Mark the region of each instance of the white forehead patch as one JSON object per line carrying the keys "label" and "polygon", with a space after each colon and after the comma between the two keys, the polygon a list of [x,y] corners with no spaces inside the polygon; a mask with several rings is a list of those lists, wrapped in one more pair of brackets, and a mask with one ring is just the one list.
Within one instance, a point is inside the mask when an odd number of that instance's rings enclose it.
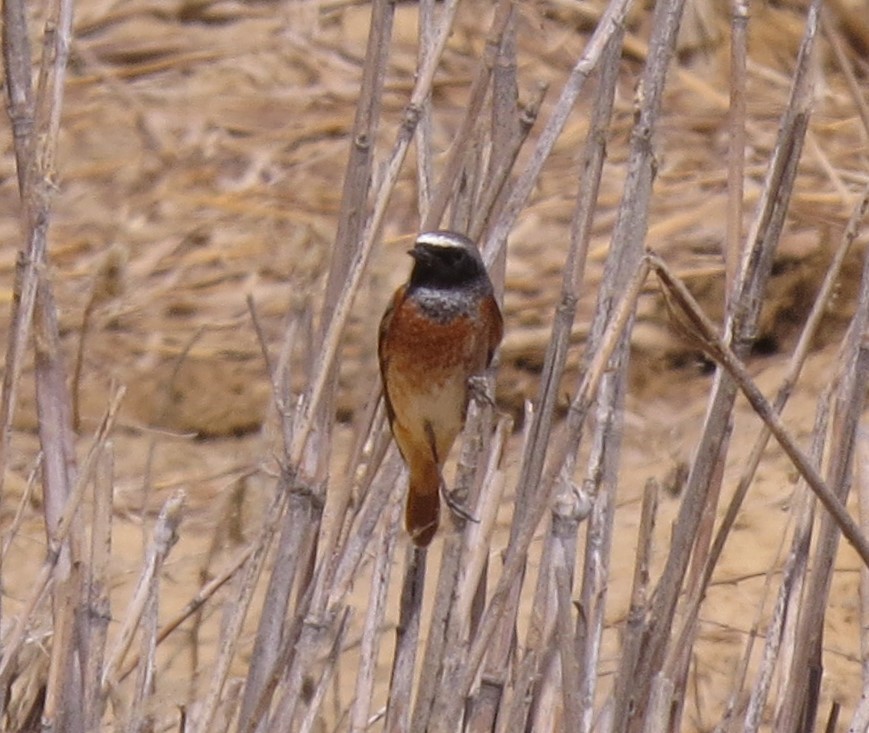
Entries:
{"label": "white forehead patch", "polygon": [[444,248],[452,248],[466,250],[473,249],[474,245],[471,241],[462,235],[456,233],[444,231],[437,231],[433,232],[426,232],[419,235],[415,243]]}

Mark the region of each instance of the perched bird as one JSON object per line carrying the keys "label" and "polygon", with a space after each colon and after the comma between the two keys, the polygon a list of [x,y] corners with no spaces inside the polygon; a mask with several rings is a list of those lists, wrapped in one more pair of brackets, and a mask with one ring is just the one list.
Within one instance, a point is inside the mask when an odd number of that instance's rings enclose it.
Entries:
{"label": "perched bird", "polygon": [[503,334],[503,321],[485,266],[475,244],[463,235],[448,231],[420,233],[409,253],[414,261],[409,281],[397,290],[380,323],[378,352],[388,418],[393,435],[410,473],[405,519],[406,528],[416,546],[427,546],[438,528],[442,465],[464,423],[469,396],[469,379],[483,373],[490,363]]}

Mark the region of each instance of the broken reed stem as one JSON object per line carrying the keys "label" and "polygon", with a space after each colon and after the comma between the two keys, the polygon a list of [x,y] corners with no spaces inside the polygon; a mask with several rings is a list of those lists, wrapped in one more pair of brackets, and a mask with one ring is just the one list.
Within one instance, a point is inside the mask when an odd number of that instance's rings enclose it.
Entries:
{"label": "broken reed stem", "polygon": [[[517,70],[517,13],[512,11],[501,38],[491,75],[491,102],[489,132],[489,153],[481,179],[481,185],[473,200],[469,218],[468,234],[473,241],[478,242],[496,210],[500,210],[505,196],[506,183],[513,169],[518,152],[522,147],[537,116],[542,99],[541,84],[537,85],[537,93],[524,108],[520,109]],[[498,293],[502,293],[506,270],[506,250],[493,263],[490,273]]]}
{"label": "broken reed stem", "polygon": [[337,615],[346,604],[346,596],[354,580],[358,568],[371,544],[374,531],[385,513],[387,504],[398,486],[404,484],[406,473],[400,470],[397,453],[393,450],[367,486],[363,487],[364,500],[334,563],[322,562],[315,568],[313,577],[296,608],[293,618],[294,635],[292,639],[284,632],[282,645],[266,685],[256,705],[253,719],[242,722],[239,729],[248,733],[253,730],[253,721],[266,712],[271,696],[276,690],[280,678],[283,684],[281,698],[277,704],[274,719],[292,721],[296,705],[300,700],[307,667],[311,659],[319,658],[330,643],[330,634],[335,632]]}
{"label": "broken reed stem", "polygon": [[[780,719],[784,712],[783,707],[787,697],[780,692],[788,688],[794,671],[802,678],[806,670],[794,670],[792,663],[798,630],[800,610],[803,600],[818,501],[812,491],[806,489],[805,480],[801,479],[797,486],[795,514],[796,518],[789,557],[794,567],[789,577],[783,577],[779,595],[785,604],[784,617],[781,622],[779,649],[781,660],[779,664],[780,676],[774,719]],[[834,385],[828,383],[818,399],[810,449],[810,456],[816,466],[821,466],[827,442]],[[753,694],[759,707],[760,697],[767,692],[760,686]],[[777,633],[773,626],[770,633]]]}
{"label": "broken reed stem", "polygon": [[[185,621],[201,609],[204,604],[238,572],[255,552],[256,545],[251,543],[237,555],[226,569],[217,575],[201,588],[191,600],[161,628],[157,635],[157,645],[161,643]],[[130,657],[117,676],[118,683],[122,682],[139,664],[139,656],[137,652]]]}
{"label": "broken reed stem", "polygon": [[153,711],[150,703],[154,690],[156,670],[156,644],[161,573],[165,561],[178,539],[177,531],[182,518],[186,495],[184,491],[176,491],[164,504],[154,528],[152,541],[145,564],[147,579],[144,586],[144,598],[141,615],[140,663],[138,667],[138,675],[129,711],[127,729],[131,733],[145,733],[153,728]]}
{"label": "broken reed stem", "polygon": [[554,639],[561,669],[560,682],[564,724],[566,729],[579,730],[583,717],[583,707],[581,677],[581,664],[587,663],[586,659],[579,660],[582,649],[577,643],[576,624],[573,619],[574,605],[572,598],[573,580],[575,570],[578,526],[587,514],[587,500],[585,496],[580,496],[572,486],[570,491],[556,500],[552,522],[554,540],[552,558],[554,565],[553,575],[557,601],[556,626]]}
{"label": "broken reed stem", "polygon": [[[436,693],[429,707],[429,717],[436,717],[455,693],[455,680],[460,676],[465,664],[468,640],[474,636],[485,597],[489,562],[496,517],[505,486],[504,476],[501,464],[503,454],[511,429],[511,419],[502,417],[499,421],[491,444],[487,464],[474,514],[479,519],[479,523],[467,523],[462,538],[461,553],[451,597],[440,665],[436,679]],[[420,689],[420,699],[425,692]]]}
{"label": "broken reed stem", "polygon": [[[54,167],[73,14],[73,0],[58,0],[48,3],[36,97],[32,89],[32,67],[26,4],[20,0],[3,2],[2,38],[5,72],[7,107],[13,133],[24,240],[18,249],[4,377],[0,397],[0,502],[7,467],[13,419],[23,362],[39,301],[43,304],[37,336],[53,346],[51,326],[57,327],[48,278],[44,270],[56,172]],[[69,406],[62,363],[56,358],[41,359],[37,348],[37,380],[38,425],[43,453],[43,505],[49,542],[73,489],[75,460],[70,425],[62,421]],[[53,559],[51,571],[57,575],[53,622],[57,623],[55,642],[63,635],[64,647],[53,646],[43,723],[64,726],[73,733],[84,729],[79,706],[69,710],[58,695],[71,702],[82,699],[80,637],[71,634],[74,608],[78,598],[77,575],[70,566],[69,555]],[[0,669],[0,708],[5,708],[9,650]],[[78,527],[71,527],[69,548],[77,544]],[[31,596],[35,604],[42,591]],[[24,628],[20,618],[16,626]]]}
{"label": "broken reed stem", "polygon": [[183,492],[176,492],[164,505],[152,532],[151,542],[148,546],[138,582],[128,607],[127,612],[102,674],[102,687],[105,693],[110,686],[116,686],[116,674],[132,642],[146,609],[156,576],[165,558],[177,540],[177,528],[181,520],[183,508],[186,497]]}
{"label": "broken reed stem", "polygon": [[312,526],[318,511],[316,498],[292,490],[288,500],[288,506],[281,521],[281,528],[265,594],[245,685],[239,717],[243,720],[249,719],[255,703],[262,693],[277,656],[291,594],[299,573],[306,568],[306,558],[310,557]]}
{"label": "broken reed stem", "polygon": [[335,240],[329,267],[321,314],[321,334],[325,334],[330,322],[355,254],[363,239],[366,216],[366,207],[371,183],[376,139],[379,128],[384,84],[389,57],[395,7],[395,3],[388,0],[376,0],[372,3],[366,52],[353,127],[350,136],[351,143],[346,166]]}
{"label": "broken reed stem", "polygon": [[[491,227],[492,219],[497,216],[503,205],[502,201],[508,189],[507,183],[515,165],[517,157],[538,117],[546,91],[546,86],[541,84],[536,87],[533,97],[523,107],[519,116],[518,132],[506,148],[493,151],[490,168],[487,174],[487,187],[482,191],[479,199],[473,210],[473,216],[469,229],[469,236],[474,242],[479,242],[487,230]],[[501,257],[497,258],[488,269],[498,292],[503,286],[506,255],[506,249]]]}
{"label": "broken reed stem", "polygon": [[25,350],[28,344],[39,287],[40,270],[46,262],[47,232],[50,223],[55,173],[53,163],[56,151],[73,14],[73,0],[55,0],[49,4],[48,18],[44,30],[39,80],[35,100],[32,87],[32,67],[26,5],[22,0],[9,0],[3,3],[2,39],[6,81],[7,110],[12,127],[25,241],[19,249],[13,289],[11,320],[0,406],[0,497],[5,477],[12,423]]}

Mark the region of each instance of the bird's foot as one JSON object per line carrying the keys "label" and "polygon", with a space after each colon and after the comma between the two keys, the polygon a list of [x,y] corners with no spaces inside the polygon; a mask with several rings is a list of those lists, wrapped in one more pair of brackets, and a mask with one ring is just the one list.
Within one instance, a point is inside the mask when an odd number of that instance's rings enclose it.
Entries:
{"label": "bird's foot", "polygon": [[475,523],[479,523],[479,519],[473,516],[462,499],[458,496],[458,492],[454,490],[448,490],[443,482],[441,482],[440,490],[445,503],[453,515],[463,520]]}
{"label": "bird's foot", "polygon": [[496,408],[493,392],[490,389],[488,380],[485,376],[481,375],[470,376],[467,382],[470,397],[478,404]]}

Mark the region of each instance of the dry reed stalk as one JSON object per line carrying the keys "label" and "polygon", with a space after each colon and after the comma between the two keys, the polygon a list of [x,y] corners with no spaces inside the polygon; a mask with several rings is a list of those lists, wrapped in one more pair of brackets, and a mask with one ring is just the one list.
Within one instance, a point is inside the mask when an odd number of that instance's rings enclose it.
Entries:
{"label": "dry reed stalk", "polygon": [[[742,255],[732,296],[728,301],[724,342],[734,344],[733,362],[746,353],[753,338],[764,289],[781,232],[796,173],[812,99],[810,64],[817,28],[818,3],[813,3],[808,16],[788,105],[784,113],[756,215],[750,228]],[[730,367],[724,364],[730,374],[717,372],[703,428],[685,486],[669,554],[659,584],[650,618],[647,642],[638,669],[638,709],[643,709],[649,682],[664,662],[677,602],[690,559],[697,551],[707,555],[708,546],[695,546],[699,526],[705,511],[709,515],[715,510],[710,501],[710,490],[729,443],[733,405],[737,390]],[[809,473],[813,470],[804,459],[803,465]],[[757,391],[755,397],[763,398]]]}
{"label": "dry reed stalk", "polygon": [[[817,506],[817,499],[812,492],[806,490],[805,481],[801,479],[794,513],[796,517],[789,558],[793,568],[789,576],[783,577],[779,593],[784,605],[783,618],[779,623],[782,628],[771,627],[770,635],[781,634],[779,668],[781,672],[778,679],[774,720],[782,716],[782,707],[786,700],[781,692],[789,687],[793,669],[792,660],[796,645],[800,612],[809,566],[809,559]],[[816,466],[821,465],[828,437],[828,431],[834,386],[830,384],[823,391],[818,400],[810,449],[810,455]],[[768,692],[760,685],[754,696],[759,707],[761,697]],[[747,716],[751,709],[751,700]]]}
{"label": "dry reed stalk", "polygon": [[409,729],[416,654],[418,646],[426,571],[427,548],[408,545],[405,558],[405,569],[399,605],[399,619],[396,631],[395,650],[391,673],[389,698],[387,704],[384,730],[388,733],[401,733]]}
{"label": "dry reed stalk", "polygon": [[[859,592],[860,596],[860,632],[862,687],[861,697],[848,729],[849,733],[856,733],[869,728],[869,568],[861,567],[860,572]],[[860,525],[865,534],[869,535],[869,436],[865,427],[860,427],[857,432],[856,469],[855,489],[857,494]]]}
{"label": "dry reed stalk", "polygon": [[750,12],[750,0],[732,0],[731,9],[730,82],[730,99],[728,124],[729,136],[727,181],[728,193],[727,204],[725,261],[726,281],[726,294],[733,292],[737,267],[742,246],[746,136],[746,93],[747,29]]}
{"label": "dry reed stalk", "polygon": [[[350,615],[350,608],[345,608],[337,627],[331,648],[323,665],[320,677],[313,686],[313,690],[306,714],[298,728],[299,733],[310,733],[319,722],[318,718],[324,697],[327,689],[328,683],[336,668],[338,659],[341,653],[348,627],[348,619]],[[293,730],[291,717],[278,727],[272,726],[272,730],[287,731]]]}
{"label": "dry reed stalk", "polygon": [[88,732],[97,730],[105,707],[105,697],[102,692],[100,683],[105,660],[106,641],[108,626],[111,619],[111,603],[109,598],[114,468],[114,452],[112,444],[108,443],[97,468],[94,484],[94,497],[92,510],[90,550],[86,567],[86,622],[82,625],[86,633],[84,670],[83,674],[84,690],[83,703],[85,714],[85,728]]}
{"label": "dry reed stalk", "polygon": [[[761,723],[777,663],[784,670],[781,676],[780,690],[786,688],[788,672],[795,644],[793,643],[808,563],[815,504],[813,495],[800,486],[796,489],[801,500],[796,502],[794,510],[795,522],[790,551],[784,565],[779,590],[773,610],[772,617],[766,629],[764,646],[757,675],[745,707],[744,730],[748,733],[757,730]],[[809,455],[816,466],[820,466],[826,442],[829,417],[830,391],[826,389],[818,402]],[[735,687],[731,698],[736,698],[741,689],[741,684]],[[747,664],[750,651],[746,650],[743,663]]]}
{"label": "dry reed stalk", "polygon": [[290,494],[288,506],[281,522],[280,532],[258,625],[239,715],[241,720],[247,720],[264,687],[267,676],[271,673],[278,654],[283,627],[292,590],[299,574],[305,567],[304,559],[311,556],[311,530],[315,517],[317,500],[307,494],[295,492]]}
{"label": "dry reed stalk", "polygon": [[376,664],[386,607],[386,599],[402,506],[396,502],[392,508],[391,515],[382,527],[373,570],[371,597],[366,612],[360,647],[360,658],[355,687],[354,699],[351,705],[349,719],[349,733],[365,733],[371,716],[370,709],[375,681]]}
{"label": "dry reed stalk", "polygon": [[[463,699],[471,689],[481,664],[489,648],[493,636],[508,605],[509,598],[522,573],[527,552],[535,531],[549,504],[556,488],[557,480],[546,482],[532,499],[530,511],[524,518],[515,537],[508,546],[501,573],[482,617],[475,637],[469,647],[460,680],[453,685],[453,693],[439,719],[437,730],[449,731],[455,728],[460,715]],[[592,398],[599,386],[604,370],[622,334],[648,272],[648,266],[643,259],[625,292],[603,337],[570,409],[580,432]]]}
{"label": "dry reed stalk", "polygon": [[864,564],[869,565],[869,540],[863,536],[853,519],[814,466],[810,458],[806,456],[749,375],[747,370],[732,350],[716,332],[714,326],[686,288],[671,272],[665,262],[650,252],[648,257],[655,271],[684,314],[696,328],[701,340],[705,344],[706,352],[733,377],[739,388],[819,499],[860,557]]}
{"label": "dry reed stalk", "polygon": [[334,304],[333,316],[323,334],[313,370],[313,377],[298,413],[298,425],[294,428],[290,456],[294,466],[300,461],[327,385],[342,334],[370,252],[379,237],[388,204],[418,121],[419,108],[429,93],[436,70],[447,41],[457,8],[457,0],[447,0],[442,11],[435,44],[424,68],[420,70],[391,153],[384,167],[383,178],[375,198],[372,212],[365,226],[362,244],[354,253],[344,284]]}
{"label": "dry reed stalk", "polygon": [[238,583],[234,600],[229,606],[229,615],[224,626],[207,694],[203,701],[194,729],[206,733],[211,731],[217,713],[222,691],[227,679],[230,663],[235,653],[244,620],[253,598],[253,591],[261,575],[267,554],[280,522],[284,519],[291,492],[304,492],[304,488],[295,486],[295,479],[284,470],[279,479],[275,494],[255,543],[255,549],[237,579]]}
{"label": "dry reed stalk", "polygon": [[[486,39],[486,44],[469,92],[469,104],[447,156],[443,171],[436,186],[427,212],[422,220],[421,229],[424,231],[437,228],[440,224],[451,196],[455,194],[457,185],[461,178],[460,174],[468,153],[468,148],[473,138],[472,133],[483,108],[497,56],[513,14],[513,4],[504,0],[499,0]],[[511,118],[514,111],[509,111]]]}
{"label": "dry reed stalk", "polygon": [[[579,632],[582,715],[580,720],[568,722],[584,733],[591,731],[594,718],[594,700],[598,677],[597,671],[604,625],[618,466],[620,455],[624,398],[627,388],[628,350],[632,321],[630,317],[596,396],[594,429],[585,483],[592,505],[586,537],[580,600],[584,618]],[[633,270],[642,259],[655,165],[652,146],[654,132],[661,110],[668,67],[673,54],[684,4],[683,0],[675,0],[655,6],[648,56],[640,85],[639,111],[632,131],[626,178],[598,297],[588,347],[594,349],[613,314],[614,298],[626,287]]]}
{"label": "dry reed stalk", "polygon": [[[253,730],[265,731],[268,719],[253,715],[266,697],[266,689],[274,689],[279,671],[276,667],[280,654],[282,631],[293,588],[298,582],[297,604],[302,603],[311,576],[302,574],[310,568],[313,561],[323,502],[322,490],[292,485],[293,478],[277,487],[278,497],[286,491],[289,495],[282,502],[280,516],[267,519],[267,523],[275,522],[273,533],[279,524],[281,529],[266,590],[253,647],[252,658],[246,677],[238,715],[239,725],[250,725],[256,720]],[[272,369],[266,339],[250,296],[247,303],[273,389],[273,401],[278,413],[283,439],[282,473],[291,473],[289,456],[293,427],[290,414],[284,407],[283,380]],[[306,476],[321,471],[316,451],[306,453],[306,464],[300,468]],[[286,357],[281,367],[283,371],[292,350],[294,331],[289,330],[283,350]],[[231,619],[238,631],[245,614],[240,612]],[[272,541],[264,536],[263,559]],[[318,439],[312,445],[322,445]],[[244,590],[244,581],[239,585]]]}
{"label": "dry reed stalk", "polygon": [[[469,527],[480,522],[471,522],[451,514],[453,527],[446,535],[440,561],[440,568],[419,678],[416,687],[418,691],[411,720],[411,730],[425,730],[433,713],[438,707],[437,698],[439,693],[448,693],[450,675],[445,674],[445,650],[455,651],[449,632],[470,627],[470,619],[460,612],[469,610],[458,604],[460,568],[466,562],[469,546],[466,540]],[[482,503],[484,481],[477,481],[477,469],[484,452],[482,436],[491,433],[491,411],[472,401],[469,408],[460,455],[456,471],[455,486],[452,493],[455,500],[477,512]],[[489,451],[489,457],[500,457],[500,444]],[[440,688],[446,682],[447,690]],[[493,512],[487,512],[488,516],[493,517]]]}
{"label": "dry reed stalk", "polygon": [[39,269],[46,263],[46,235],[51,212],[53,165],[58,132],[72,18],[72,2],[51,3],[49,14],[53,25],[46,24],[43,35],[43,45],[38,87],[35,99],[32,87],[32,63],[25,2],[12,0],[3,4],[3,20],[2,39],[6,82],[7,110],[12,128],[25,241],[20,249],[16,266],[9,334],[0,408],[0,490],[5,478],[12,424],[24,355],[32,325],[39,280]]}
{"label": "dry reed stalk", "polygon": [[[677,634],[678,642],[673,646],[674,650],[691,648],[701,603],[727,539],[737,519],[739,511],[751,485],[770,436],[769,428],[763,426],[753,446],[732,497],[706,557],[702,571],[689,585],[689,591],[684,606],[681,627]],[[869,205],[869,187],[867,187],[852,213],[805,323],[796,347],[789,361],[787,372],[778,389],[773,403],[776,413],[781,414],[796,384],[812,344],[835,291],[844,261],[859,232],[861,222]]]}
{"label": "dry reed stalk", "polygon": [[583,506],[583,501],[572,492],[557,499],[553,515],[554,552],[552,557],[554,565],[553,571],[557,600],[556,631],[553,639],[560,663],[561,675],[560,685],[565,727],[573,727],[583,716],[580,655],[582,650],[577,643],[576,624],[573,619],[574,604],[572,600],[573,579],[575,566],[578,524],[587,514],[587,508]]}
{"label": "dry reed stalk", "polygon": [[832,19],[830,10],[826,7],[822,11],[822,30],[830,44],[834,56],[839,67],[842,71],[852,99],[862,122],[864,131],[864,140],[869,139],[869,105],[865,100],[863,91],[855,75],[852,63],[848,59],[844,43],[836,22]]}
{"label": "dry reed stalk", "polygon": [[[308,474],[323,481],[328,470],[334,407],[334,394],[337,384],[339,339],[351,300],[341,305],[342,294],[354,294],[359,282],[354,287],[347,284],[355,272],[361,275],[374,238],[366,245],[365,232],[375,150],[395,11],[395,3],[383,0],[372,3],[366,54],[347,162],[343,184],[341,208],[321,307],[318,341],[327,344],[334,338],[334,351],[317,363],[314,380],[309,380],[311,404],[305,404],[304,398],[297,417],[305,417],[308,423],[302,427],[293,421],[292,428],[288,427],[291,437],[290,444],[285,448],[286,458],[292,465],[299,465],[308,433],[316,423],[319,444],[325,449],[319,452],[316,468]],[[335,525],[325,539],[327,554],[332,553],[340,525]],[[271,625],[284,617],[280,612]],[[301,442],[294,442],[299,438],[299,427],[303,434]],[[303,455],[310,461],[312,455],[309,451]],[[347,505],[336,508],[340,513]],[[337,321],[333,330],[333,319],[336,315]],[[253,698],[246,697],[248,706]],[[319,405],[320,394],[325,395]]]}
{"label": "dry reed stalk", "polygon": [[[469,236],[476,242],[480,240],[491,219],[501,209],[506,193],[506,182],[515,164],[516,155],[523,145],[539,111],[545,89],[542,84],[537,85],[537,95],[520,111],[517,71],[517,14],[512,11],[499,44],[492,73],[491,86],[490,154],[482,177],[485,185],[476,197],[468,229]],[[506,269],[506,250],[493,264],[490,273],[498,291],[502,291]]]}
{"label": "dry reed stalk", "polygon": [[186,493],[177,490],[165,503],[155,524],[152,542],[145,561],[148,576],[144,588],[141,618],[139,625],[142,629],[140,641],[140,661],[133,697],[127,715],[126,732],[131,733],[145,733],[154,729],[153,710],[150,703],[154,693],[156,669],[156,653],[160,579],[163,565],[169,553],[178,540],[178,528],[182,519]]}
{"label": "dry reed stalk", "polygon": [[644,635],[649,602],[649,572],[655,522],[657,512],[659,488],[655,481],[649,479],[644,487],[635,563],[632,583],[629,609],[622,637],[620,661],[612,693],[612,716],[609,726],[604,729],[616,732],[624,730],[631,713],[632,695],[630,689],[640,654],[642,641]]}
{"label": "dry reed stalk", "polygon": [[[7,109],[12,127],[20,198],[24,240],[19,251],[14,283],[10,331],[0,404],[0,496],[7,466],[12,423],[25,350],[32,327],[36,334],[37,399],[40,437],[43,453],[43,488],[46,534],[52,539],[73,488],[75,467],[69,397],[66,389],[64,368],[59,356],[59,339],[51,286],[44,269],[47,261],[47,238],[56,171],[54,167],[73,14],[72,0],[48,2],[36,94],[32,90],[32,66],[25,3],[12,1],[4,3],[2,40],[5,65]],[[71,569],[78,538],[78,526],[70,528],[70,536],[55,551],[62,554],[54,565],[55,580],[54,621],[64,646],[53,646],[43,722],[48,726],[59,725],[75,733],[84,729],[81,714],[82,686],[80,667],[82,651],[78,637],[72,633],[78,575]],[[0,707],[5,707],[6,676],[0,671]]]}
{"label": "dry reed stalk", "polygon": [[[512,428],[512,419],[502,416],[496,426],[489,453],[489,458],[481,484],[479,500],[474,509],[474,515],[479,521],[466,525],[464,537],[465,548],[456,583],[455,609],[451,616],[450,628],[447,633],[447,650],[444,655],[449,658],[451,650],[457,652],[454,646],[465,643],[464,634],[473,634],[475,625],[479,620],[479,603],[481,594],[485,592],[487,571],[494,533],[496,518],[505,487],[504,473],[501,465]],[[458,625],[470,622],[470,629],[460,630]],[[446,675],[442,675],[442,684],[450,678]]]}
{"label": "dry reed stalk", "polygon": [[31,505],[34,493],[38,480],[41,467],[41,456],[38,456],[35,464],[28,476],[25,488],[19,501],[14,515],[10,525],[4,533],[2,548],[0,551],[0,569],[4,567],[5,559],[10,550],[16,537],[20,531],[27,507]]}
{"label": "dry reed stalk", "polygon": [[266,684],[258,698],[252,718],[239,721],[239,730],[250,733],[256,723],[267,711],[271,695],[281,686],[281,696],[272,719],[272,725],[291,724],[301,693],[307,667],[311,659],[317,659],[322,650],[331,646],[330,635],[335,634],[337,616],[344,604],[355,574],[388,502],[399,483],[399,468],[394,451],[366,489],[365,498],[344,545],[338,549],[338,556],[333,563],[323,562],[314,571],[313,578],[299,598],[292,619],[292,633],[282,633],[280,650],[266,679]]}
{"label": "dry reed stalk", "polygon": [[[208,583],[204,584],[192,599],[186,603],[182,609],[163,625],[157,635],[157,645],[163,641],[184,622],[200,610],[204,604],[238,572],[247,562],[254,553],[256,548],[256,544],[248,544],[221,573],[216,574]],[[126,664],[122,667],[117,676],[118,682],[122,682],[129,674],[137,668],[140,660],[139,656],[137,652],[130,654]]]}
{"label": "dry reed stalk", "polygon": [[[793,671],[819,670],[807,678],[792,674],[790,687],[785,691],[784,717],[779,720],[782,731],[795,731],[813,727],[817,716],[816,704],[821,680],[823,624],[840,530],[828,513],[820,517],[811,573],[806,587],[804,603],[801,607],[792,664]],[[838,501],[844,506],[851,484],[855,436],[869,376],[869,260],[866,255],[858,305],[843,346],[843,354],[836,380],[837,386],[830,440],[831,449],[827,469],[827,483]]]}
{"label": "dry reed stalk", "polygon": [[48,555],[39,572],[20,614],[11,630],[4,637],[2,643],[4,653],[0,662],[0,689],[7,689],[16,659],[27,632],[28,626],[34,619],[34,612],[43,598],[60,557],[59,550],[71,530],[86,488],[91,481],[100,456],[105,447],[109,435],[114,425],[124,390],[119,388],[114,394],[82,464],[81,470],[63,512],[60,516],[55,530],[52,535]]}
{"label": "dry reed stalk", "polygon": [[487,237],[483,252],[487,264],[494,262],[498,251],[506,246],[507,235],[514,225],[519,213],[526,203],[542,169],[544,163],[550,154],[588,77],[597,66],[609,39],[621,28],[632,0],[610,0],[599,22],[564,85],[558,101],[539,138],[531,159],[515,184],[497,219]]}
{"label": "dry reed stalk", "polygon": [[505,486],[503,470],[501,465],[511,426],[511,420],[502,418],[499,422],[492,443],[475,513],[480,522],[467,524],[463,539],[462,561],[458,568],[452,599],[452,606],[445,635],[442,664],[437,682],[437,691],[431,706],[431,715],[435,716],[454,692],[454,681],[464,668],[469,641],[476,633],[485,600],[491,549],[496,515]]}
{"label": "dry reed stalk", "polygon": [[176,492],[165,504],[155,525],[138,581],[131,601],[126,610],[126,614],[101,676],[101,686],[104,694],[118,684],[117,673],[140,625],[155,584],[159,579],[157,575],[165,558],[177,540],[176,530],[181,520],[185,494]]}
{"label": "dry reed stalk", "polygon": [[[420,106],[420,116],[416,131],[415,145],[417,166],[416,175],[418,190],[418,208],[421,222],[427,219],[432,194],[433,170],[432,124],[433,112],[431,93],[429,91]],[[421,0],[418,6],[418,18],[417,22],[419,43],[417,51],[417,68],[423,68],[436,40],[435,9],[434,0]]]}

